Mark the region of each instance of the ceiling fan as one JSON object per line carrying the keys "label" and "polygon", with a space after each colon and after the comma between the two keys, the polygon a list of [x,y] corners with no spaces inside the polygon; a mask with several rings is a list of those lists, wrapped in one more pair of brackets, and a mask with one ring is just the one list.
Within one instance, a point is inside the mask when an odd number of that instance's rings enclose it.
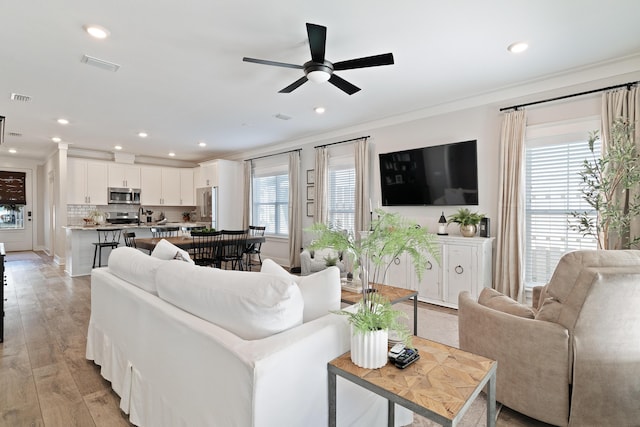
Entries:
{"label": "ceiling fan", "polygon": [[389,53],[337,62],[335,63],[330,62],[325,59],[326,35],[327,28],[323,26],[309,23],[306,24],[311,54],[311,60],[301,65],[244,57],[242,61],[274,66],[298,69],[302,69],[305,75],[288,86],[279,91],[279,93],[289,93],[296,89],[309,80],[318,83],[327,81],[351,96],[361,89],[338,76],[333,71],[338,71],[394,64],[393,54]]}

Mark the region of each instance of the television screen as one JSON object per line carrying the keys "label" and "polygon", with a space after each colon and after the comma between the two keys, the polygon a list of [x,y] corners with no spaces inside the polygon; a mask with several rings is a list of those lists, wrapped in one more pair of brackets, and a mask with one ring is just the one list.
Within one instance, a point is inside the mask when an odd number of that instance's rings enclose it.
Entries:
{"label": "television screen", "polygon": [[388,153],[379,153],[382,206],[435,205],[478,205],[477,154],[477,140],[461,142]]}

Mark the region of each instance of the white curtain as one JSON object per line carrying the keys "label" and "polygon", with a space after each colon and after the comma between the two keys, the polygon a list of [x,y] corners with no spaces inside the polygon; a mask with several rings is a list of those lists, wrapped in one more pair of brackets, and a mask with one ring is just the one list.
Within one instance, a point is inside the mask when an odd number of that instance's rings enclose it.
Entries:
{"label": "white curtain", "polygon": [[316,147],[315,156],[315,185],[314,208],[314,223],[326,223],[328,215],[327,205],[328,165],[329,161],[328,156],[328,150],[326,146]]}
{"label": "white curtain", "polygon": [[366,137],[355,142],[355,227],[355,231],[369,230],[370,212],[369,177],[369,145]]}
{"label": "white curtain", "polygon": [[[602,150],[604,154],[611,143],[611,129],[614,122],[620,118],[628,120],[635,128],[635,134],[636,148],[640,153],[640,89],[637,85],[632,87],[619,89],[602,93]],[[630,236],[640,236],[640,218],[636,218],[631,219],[630,230]],[[629,195],[631,199],[640,192],[640,188],[636,188],[631,190]],[[629,235],[622,239],[628,244]]]}
{"label": "white curtain", "polygon": [[523,186],[524,141],[526,125],[526,114],[524,110],[516,110],[505,114],[503,120],[501,134],[498,211],[498,227],[496,249],[496,266],[494,274],[494,286],[496,290],[522,303],[524,297],[522,240],[523,236],[523,197],[524,191]]}
{"label": "white curtain", "polygon": [[251,213],[252,207],[251,198],[252,176],[252,161],[244,161],[244,171],[243,169],[244,181],[243,204],[244,205],[243,214],[243,229],[248,229],[251,219]]}
{"label": "white curtain", "polygon": [[300,267],[300,254],[302,235],[301,237],[302,222],[300,188],[300,151],[297,150],[289,153],[289,264],[290,268]]}

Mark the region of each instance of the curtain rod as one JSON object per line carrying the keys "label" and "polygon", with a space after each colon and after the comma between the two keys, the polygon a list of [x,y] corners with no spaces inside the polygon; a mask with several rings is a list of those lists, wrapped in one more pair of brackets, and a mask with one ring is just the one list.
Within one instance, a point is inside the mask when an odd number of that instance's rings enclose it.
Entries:
{"label": "curtain rod", "polygon": [[300,151],[303,149],[299,148],[297,149],[295,149],[282,152],[273,154],[265,155],[248,159],[243,160],[245,161],[251,161],[264,158],[280,155],[298,151]]}
{"label": "curtain rod", "polygon": [[516,110],[520,108],[543,103],[565,99],[580,96],[624,87],[630,88],[633,85],[640,83],[640,81],[636,81],[607,87],[573,94],[556,97],[538,101],[507,107],[502,108],[498,111],[503,111],[512,109]]}
{"label": "curtain rod", "polygon": [[361,136],[363,137],[359,137],[341,141],[315,146],[314,145],[314,149],[317,148],[329,146],[339,144],[350,142],[362,139],[367,139],[371,137],[369,136]]}

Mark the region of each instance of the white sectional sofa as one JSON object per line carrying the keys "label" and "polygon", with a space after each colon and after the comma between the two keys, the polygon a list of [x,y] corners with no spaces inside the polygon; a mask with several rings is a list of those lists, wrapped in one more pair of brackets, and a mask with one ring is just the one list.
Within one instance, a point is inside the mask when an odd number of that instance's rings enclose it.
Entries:
{"label": "white sectional sofa", "polygon": [[[159,427],[236,426],[326,426],[328,421],[327,362],[349,350],[349,328],[345,317],[327,312],[339,308],[340,289],[338,269],[334,267],[306,277],[292,276],[272,261],[265,260],[262,272],[236,272],[198,266],[178,260],[163,260],[123,246],[111,252],[108,267],[93,270],[91,280],[91,313],[85,357],[101,366],[101,373],[121,399],[120,406],[134,425]],[[387,401],[338,378],[338,426],[386,426]],[[396,426],[412,423],[412,414],[402,408],[396,408]]]}

